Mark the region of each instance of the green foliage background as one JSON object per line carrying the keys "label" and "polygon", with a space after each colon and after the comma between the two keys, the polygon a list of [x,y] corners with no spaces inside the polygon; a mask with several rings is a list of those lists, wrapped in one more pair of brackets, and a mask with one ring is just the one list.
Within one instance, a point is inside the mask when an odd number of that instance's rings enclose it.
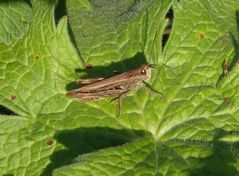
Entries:
{"label": "green foliage background", "polygon": [[[97,0],[69,0],[64,2],[68,16],[62,17],[58,22],[53,18],[57,2],[53,0],[39,0],[23,1],[7,0],[0,3],[0,104],[13,111],[14,115],[0,115],[0,175],[80,175],[84,176],[109,175],[129,176],[136,175],[239,175],[239,95],[238,91],[239,83],[239,4],[238,0],[183,0],[179,1],[167,0],[123,0],[119,1]],[[121,117],[116,120],[117,103],[107,100],[85,103],[80,103],[65,96],[66,92],[75,86],[72,82],[78,77],[91,77],[111,75],[115,69],[122,72],[148,62],[159,64],[160,70],[155,69],[149,84],[164,95],[161,99],[142,90],[134,91],[124,99]],[[162,34],[168,22],[165,17],[171,5],[174,12],[173,26],[170,37],[163,49],[162,47]],[[223,64],[228,61],[228,74],[224,75]],[[92,70],[84,70],[85,63],[93,64]]]}

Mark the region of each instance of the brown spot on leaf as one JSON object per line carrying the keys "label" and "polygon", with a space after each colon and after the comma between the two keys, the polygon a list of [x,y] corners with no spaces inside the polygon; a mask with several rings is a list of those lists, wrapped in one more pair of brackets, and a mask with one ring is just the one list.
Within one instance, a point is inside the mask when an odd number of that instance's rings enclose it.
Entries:
{"label": "brown spot on leaf", "polygon": [[40,56],[39,55],[35,55],[35,60],[39,60],[40,58]]}
{"label": "brown spot on leaf", "polygon": [[228,96],[224,96],[224,102],[228,101],[229,97]]}
{"label": "brown spot on leaf", "polygon": [[47,145],[51,146],[53,144],[53,140],[48,140],[47,143]]}
{"label": "brown spot on leaf", "polygon": [[204,39],[205,35],[205,33],[204,32],[200,32],[199,34],[199,38],[202,39]]}
{"label": "brown spot on leaf", "polygon": [[16,100],[16,95],[11,95],[11,100]]}

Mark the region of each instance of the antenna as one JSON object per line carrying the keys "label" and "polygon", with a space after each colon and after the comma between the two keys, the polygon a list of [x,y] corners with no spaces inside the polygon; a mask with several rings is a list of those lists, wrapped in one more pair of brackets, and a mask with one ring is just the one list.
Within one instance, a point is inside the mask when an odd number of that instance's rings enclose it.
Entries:
{"label": "antenna", "polygon": [[149,60],[148,58],[149,65],[153,65],[155,64],[150,64],[152,56],[152,54],[156,40],[157,34],[158,36],[159,27],[158,27],[155,32],[154,39],[153,38],[153,43],[150,53]]}

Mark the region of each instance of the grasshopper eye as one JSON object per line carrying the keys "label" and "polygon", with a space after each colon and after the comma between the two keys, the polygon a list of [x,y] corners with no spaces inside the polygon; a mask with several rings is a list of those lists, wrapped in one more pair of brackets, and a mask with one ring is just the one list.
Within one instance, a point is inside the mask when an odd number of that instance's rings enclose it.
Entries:
{"label": "grasshopper eye", "polygon": [[147,70],[143,69],[141,70],[141,74],[146,75],[146,71]]}

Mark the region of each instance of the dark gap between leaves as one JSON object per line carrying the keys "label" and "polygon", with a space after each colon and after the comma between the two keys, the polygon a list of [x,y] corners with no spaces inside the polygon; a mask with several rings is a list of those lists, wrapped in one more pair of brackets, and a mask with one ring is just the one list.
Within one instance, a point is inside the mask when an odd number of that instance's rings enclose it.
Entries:
{"label": "dark gap between leaves", "polygon": [[4,106],[0,105],[0,114],[3,115],[15,115],[17,114]]}
{"label": "dark gap between leaves", "polygon": [[174,17],[173,10],[171,7],[166,15],[167,20],[168,18],[168,24],[164,30],[162,41],[162,48],[163,48],[165,47],[171,33],[172,25],[173,25],[173,21]]}
{"label": "dark gap between leaves", "polygon": [[55,25],[57,25],[59,21],[62,17],[67,15],[66,6],[66,0],[59,0],[55,8],[54,14],[55,18]]}
{"label": "dark gap between leaves", "polygon": [[31,8],[32,10],[32,4],[30,0],[24,0]]}

